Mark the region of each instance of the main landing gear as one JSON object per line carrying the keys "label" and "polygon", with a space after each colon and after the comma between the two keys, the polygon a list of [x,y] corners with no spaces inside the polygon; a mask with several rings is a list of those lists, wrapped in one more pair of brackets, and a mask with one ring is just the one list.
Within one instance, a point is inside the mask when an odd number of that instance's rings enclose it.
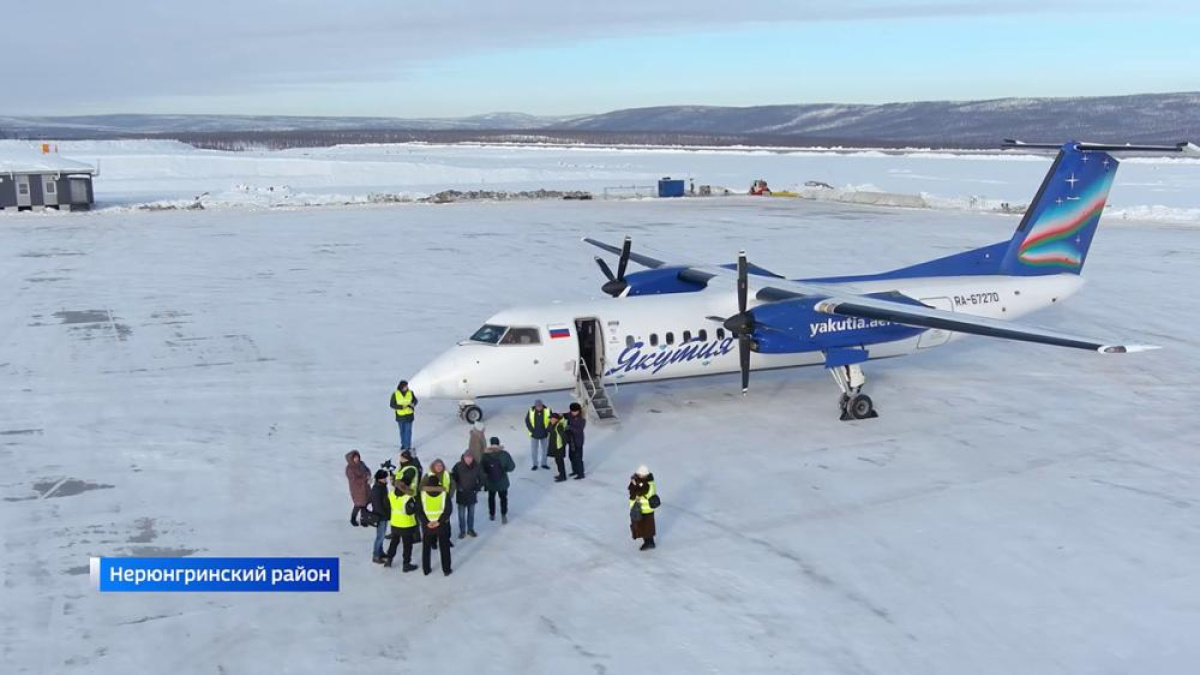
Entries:
{"label": "main landing gear", "polygon": [[859,363],[849,365],[830,367],[829,371],[842,392],[839,402],[842,421],[867,419],[879,417],[869,396],[860,392],[866,380],[865,376]]}
{"label": "main landing gear", "polygon": [[473,424],[483,420],[484,416],[482,409],[470,401],[465,401],[459,403],[459,415],[462,420],[470,424]]}

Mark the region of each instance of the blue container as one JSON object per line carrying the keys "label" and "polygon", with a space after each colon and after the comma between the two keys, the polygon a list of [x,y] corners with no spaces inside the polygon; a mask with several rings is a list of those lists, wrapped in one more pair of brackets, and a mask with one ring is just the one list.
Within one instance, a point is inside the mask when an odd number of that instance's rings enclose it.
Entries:
{"label": "blue container", "polygon": [[669,177],[664,177],[658,181],[658,197],[683,197],[685,194],[685,181],[681,179],[672,179]]}

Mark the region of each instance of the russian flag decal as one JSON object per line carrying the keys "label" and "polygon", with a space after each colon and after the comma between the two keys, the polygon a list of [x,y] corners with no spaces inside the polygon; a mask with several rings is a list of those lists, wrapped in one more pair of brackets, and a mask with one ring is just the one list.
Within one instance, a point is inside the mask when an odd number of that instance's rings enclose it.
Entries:
{"label": "russian flag decal", "polygon": [[549,334],[551,339],[570,338],[570,330],[566,327],[549,327]]}

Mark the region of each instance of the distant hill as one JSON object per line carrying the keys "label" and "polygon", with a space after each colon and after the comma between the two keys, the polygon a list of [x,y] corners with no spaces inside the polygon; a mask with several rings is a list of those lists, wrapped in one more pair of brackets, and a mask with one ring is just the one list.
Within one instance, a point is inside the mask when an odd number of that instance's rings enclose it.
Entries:
{"label": "distant hill", "polygon": [[537,116],[520,113],[490,113],[482,115],[449,119],[420,119],[376,117],[265,116],[124,114],[70,116],[0,116],[0,132],[29,137],[51,135],[66,138],[88,138],[139,135],[165,135],[183,133],[385,130],[432,131],[439,130],[527,130],[559,125],[572,118],[549,116]]}
{"label": "distant hill", "polygon": [[1078,98],[1011,98],[977,101],[935,101],[871,105],[813,104],[742,107],[678,106],[627,109],[589,116],[546,117],[515,113],[497,113],[450,119],[415,119],[380,117],[332,117],[132,114],[59,117],[0,116],[0,137],[102,138],[156,136],[203,142],[234,133],[239,144],[252,144],[257,136],[276,141],[286,137],[294,146],[336,142],[393,142],[399,140],[480,140],[508,138],[504,132],[535,132],[539,142],[603,143],[621,142],[714,144],[891,146],[988,147],[1006,137],[1039,140],[1081,139],[1116,142],[1169,142],[1200,139],[1200,92]]}
{"label": "distant hill", "polygon": [[570,120],[558,126],[563,129],[614,132],[656,132],[784,136],[855,141],[931,145],[961,145],[994,144],[1001,136],[1045,140],[1085,139],[1099,141],[1169,142],[1200,138],[1200,92],[1078,98],[1011,98],[964,102],[942,101],[864,105],[822,104],[734,107],[678,106],[629,109]]}

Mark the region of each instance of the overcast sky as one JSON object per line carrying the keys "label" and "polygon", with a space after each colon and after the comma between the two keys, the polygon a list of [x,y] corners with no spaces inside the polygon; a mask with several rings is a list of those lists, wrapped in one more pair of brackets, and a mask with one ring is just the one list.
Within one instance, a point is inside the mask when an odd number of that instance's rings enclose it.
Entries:
{"label": "overcast sky", "polygon": [[186,3],[155,0],[13,2],[4,8],[5,84],[0,92],[0,114],[205,113],[446,117],[505,110],[554,115],[599,112],[617,108],[677,104],[745,105],[816,102],[872,102],[1200,90],[1200,3],[1189,0],[825,0],[693,0],[667,3],[650,0],[607,0],[572,4],[565,0],[210,0]]}

